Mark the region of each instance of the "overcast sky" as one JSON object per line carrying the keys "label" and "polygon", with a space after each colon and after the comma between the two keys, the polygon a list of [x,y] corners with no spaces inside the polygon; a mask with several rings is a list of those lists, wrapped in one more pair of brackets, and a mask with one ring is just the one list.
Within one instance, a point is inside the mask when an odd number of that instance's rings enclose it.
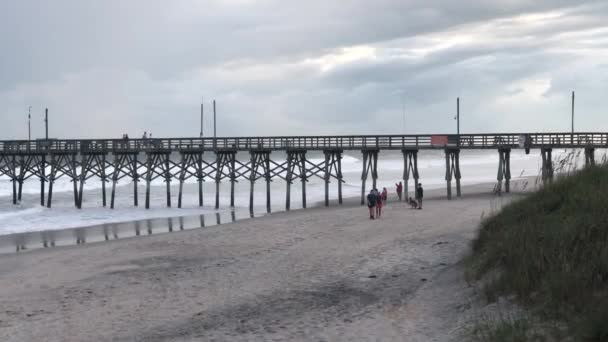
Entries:
{"label": "overcast sky", "polygon": [[206,107],[205,134],[212,134],[211,99],[218,100],[218,135],[355,134],[385,134],[455,132],[456,96],[461,98],[461,132],[570,131],[570,91],[576,90],[576,131],[608,131],[608,5],[607,1],[527,0],[422,0],[317,0],[297,1],[275,0],[98,0],[0,1],[0,139],[27,138],[27,111],[32,106],[32,137],[42,137],[44,106],[50,109],[50,136],[71,138],[112,137],[128,132],[132,138],[150,130],[155,137],[198,136],[201,97]]}

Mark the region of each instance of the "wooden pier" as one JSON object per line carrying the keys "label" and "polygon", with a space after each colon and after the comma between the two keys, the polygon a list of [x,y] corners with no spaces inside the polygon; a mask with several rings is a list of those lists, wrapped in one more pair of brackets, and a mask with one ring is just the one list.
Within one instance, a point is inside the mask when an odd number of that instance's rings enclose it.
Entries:
{"label": "wooden pier", "polygon": [[[100,181],[102,186],[102,204],[106,206],[106,183],[111,183],[110,208],[114,208],[116,184],[125,178],[133,182],[133,206],[139,206],[138,182],[145,180],[145,209],[150,207],[151,182],[160,178],[166,183],[166,206],[172,207],[171,181],[179,182],[177,207],[182,208],[183,183],[192,177],[198,181],[199,196],[198,205],[203,206],[203,181],[216,182],[215,208],[220,208],[220,183],[227,180],[231,185],[230,206],[234,206],[235,183],[240,179],[250,181],[250,193],[249,208],[254,209],[254,186],[258,180],[266,183],[266,207],[269,212],[271,206],[270,183],[277,180],[286,181],[285,208],[290,210],[291,184],[300,180],[302,188],[302,206],[306,207],[306,183],[314,176],[325,182],[325,205],[329,205],[329,185],[333,180],[338,183],[338,202],[342,204],[342,156],[345,151],[357,151],[363,154],[361,203],[364,203],[367,181],[370,176],[374,189],[378,176],[378,155],[383,151],[402,151],[404,163],[404,199],[408,196],[410,178],[416,187],[421,176],[418,169],[418,155],[423,150],[441,150],[445,151],[447,198],[452,199],[452,179],[456,182],[456,196],[461,196],[460,150],[495,149],[499,156],[497,179],[498,191],[510,192],[510,153],[512,149],[540,150],[542,161],[541,173],[543,182],[550,182],[553,178],[552,150],[556,148],[567,149],[584,148],[586,165],[595,163],[595,148],[608,148],[608,133],[510,133],[512,134],[408,135],[232,137],[208,138],[135,139],[53,139],[0,141],[0,176],[7,176],[12,183],[12,202],[16,204],[21,201],[23,183],[30,178],[40,180],[40,204],[52,208],[53,182],[60,178],[69,178],[73,184],[74,206],[81,209],[84,196],[84,184],[88,181]],[[325,157],[320,163],[307,158],[308,152],[321,152]],[[272,152],[285,152],[286,160],[278,162],[272,159]],[[236,158],[238,152],[249,152],[249,161],[242,161]],[[213,154],[213,160],[203,158],[203,154]]]}

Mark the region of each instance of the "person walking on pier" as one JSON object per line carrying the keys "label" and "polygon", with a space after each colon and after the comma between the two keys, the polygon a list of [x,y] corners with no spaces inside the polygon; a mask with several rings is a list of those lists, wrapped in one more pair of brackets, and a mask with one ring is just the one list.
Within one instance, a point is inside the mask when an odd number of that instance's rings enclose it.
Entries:
{"label": "person walking on pier", "polygon": [[402,198],[403,186],[402,182],[397,183],[395,184],[396,188],[396,192],[398,196],[400,202],[401,200],[402,202]]}
{"label": "person walking on pier", "polygon": [[367,203],[371,220],[375,219],[374,218],[376,203],[376,195],[374,191],[374,189],[373,188],[367,196]]}
{"label": "person walking on pier", "polygon": [[144,140],[148,138],[147,131],[144,131],[142,138],[143,140],[144,138]]}
{"label": "person walking on pier", "polygon": [[418,209],[422,209],[423,197],[423,188],[421,183],[418,183],[416,190],[416,199],[418,203]]}

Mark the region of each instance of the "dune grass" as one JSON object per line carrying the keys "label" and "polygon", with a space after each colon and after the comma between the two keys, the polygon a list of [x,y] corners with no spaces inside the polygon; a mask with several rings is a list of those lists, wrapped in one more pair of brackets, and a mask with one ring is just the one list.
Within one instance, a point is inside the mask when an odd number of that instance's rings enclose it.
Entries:
{"label": "dune grass", "polygon": [[[467,261],[467,270],[470,276],[477,280],[484,279],[484,293],[490,302],[501,296],[510,296],[543,320],[564,322],[569,335],[575,340],[594,341],[608,341],[608,165],[585,168],[563,177],[520,200],[507,205],[498,213],[484,220],[479,233],[472,246],[472,254]],[[513,324],[509,328],[513,332]]]}

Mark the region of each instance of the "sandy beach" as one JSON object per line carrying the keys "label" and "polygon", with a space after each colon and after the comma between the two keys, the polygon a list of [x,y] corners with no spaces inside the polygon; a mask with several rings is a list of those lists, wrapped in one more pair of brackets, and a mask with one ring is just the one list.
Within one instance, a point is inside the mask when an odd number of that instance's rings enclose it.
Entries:
{"label": "sandy beach", "polygon": [[464,282],[460,261],[467,252],[481,218],[518,195],[517,186],[514,194],[497,197],[491,193],[492,184],[463,187],[463,197],[452,201],[445,200],[445,190],[428,191],[423,210],[410,210],[405,203],[390,202],[381,220],[369,220],[367,210],[352,200],[343,206],[293,211],[204,229],[76,246],[64,247],[0,256],[0,340],[5,341],[439,341],[462,340],[474,305],[473,290]]}

